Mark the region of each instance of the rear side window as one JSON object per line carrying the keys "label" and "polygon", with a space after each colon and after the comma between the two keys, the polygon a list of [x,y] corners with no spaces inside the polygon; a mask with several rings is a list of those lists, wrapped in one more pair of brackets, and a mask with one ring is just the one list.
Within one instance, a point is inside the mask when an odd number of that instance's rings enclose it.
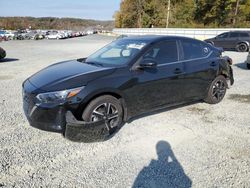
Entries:
{"label": "rear side window", "polygon": [[231,33],[230,34],[230,38],[234,38],[239,37],[239,33],[233,32]]}
{"label": "rear side window", "polygon": [[203,42],[195,41],[184,40],[181,42],[182,44],[184,59],[184,60],[188,60],[192,59],[201,58],[208,56],[211,50],[208,45],[201,43]]}
{"label": "rear side window", "polygon": [[144,58],[144,59],[148,58],[152,58],[153,59],[159,64],[164,64],[173,62],[177,62],[178,60],[178,55],[177,44],[175,40],[171,41],[167,41],[161,42],[152,47],[152,48],[145,53]]}
{"label": "rear side window", "polygon": [[249,37],[249,34],[247,33],[240,33],[239,36],[242,37]]}

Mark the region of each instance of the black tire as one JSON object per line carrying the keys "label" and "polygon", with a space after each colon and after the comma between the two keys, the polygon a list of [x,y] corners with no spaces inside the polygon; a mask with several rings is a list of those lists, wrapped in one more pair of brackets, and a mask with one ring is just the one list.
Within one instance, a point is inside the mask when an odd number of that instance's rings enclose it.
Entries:
{"label": "black tire", "polygon": [[221,75],[215,78],[215,79],[210,85],[206,99],[204,101],[208,103],[209,104],[216,104],[220,102],[221,102],[224,97],[226,93],[227,87],[227,82],[225,77]]}
{"label": "black tire", "polygon": [[6,53],[5,50],[0,47],[0,59],[2,59],[6,57]]}
{"label": "black tire", "polygon": [[[91,101],[84,110],[82,114],[82,116],[83,120],[89,122],[93,122],[104,119],[105,121],[106,128],[108,129],[110,135],[111,135],[121,128],[123,121],[123,108],[121,103],[120,100],[110,95],[104,95],[99,97],[98,97]],[[117,117],[112,119],[111,120],[112,117]],[[95,113],[98,112],[99,114]]]}
{"label": "black tire", "polygon": [[245,43],[241,43],[237,45],[236,50],[239,52],[247,52],[249,49],[248,45]]}
{"label": "black tire", "polygon": [[247,63],[247,68],[250,69],[250,64]]}

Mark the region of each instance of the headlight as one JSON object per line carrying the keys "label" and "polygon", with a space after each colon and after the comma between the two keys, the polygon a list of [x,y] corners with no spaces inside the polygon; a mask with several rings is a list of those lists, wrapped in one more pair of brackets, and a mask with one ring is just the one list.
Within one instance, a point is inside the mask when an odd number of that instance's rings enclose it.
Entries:
{"label": "headlight", "polygon": [[41,103],[47,103],[45,104],[52,103],[64,103],[66,100],[67,99],[77,95],[84,87],[78,87],[80,88],[76,88],[67,90],[52,92],[38,94],[36,97],[40,102]]}

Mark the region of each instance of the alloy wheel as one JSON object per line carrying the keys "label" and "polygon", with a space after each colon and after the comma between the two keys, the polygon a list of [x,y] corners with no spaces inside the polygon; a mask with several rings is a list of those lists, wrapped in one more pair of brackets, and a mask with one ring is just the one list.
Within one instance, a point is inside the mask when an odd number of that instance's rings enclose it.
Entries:
{"label": "alloy wheel", "polygon": [[104,103],[96,107],[93,111],[91,115],[91,121],[94,122],[102,120],[106,121],[105,122],[105,124],[108,130],[109,130],[117,126],[118,126],[119,118],[118,111],[115,106],[111,103]]}
{"label": "alloy wheel", "polygon": [[238,48],[240,52],[246,52],[247,50],[247,46],[244,44],[240,44]]}
{"label": "alloy wheel", "polygon": [[213,86],[213,92],[212,94],[213,98],[217,100],[218,101],[222,100],[226,92],[226,87],[225,83],[221,80],[218,80]]}

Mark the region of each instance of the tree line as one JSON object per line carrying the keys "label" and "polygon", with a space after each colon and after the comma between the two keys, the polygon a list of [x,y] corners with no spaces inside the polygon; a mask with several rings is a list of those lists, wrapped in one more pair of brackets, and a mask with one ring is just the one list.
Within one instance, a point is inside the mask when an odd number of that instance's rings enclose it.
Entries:
{"label": "tree line", "polygon": [[88,27],[104,29],[110,30],[113,29],[114,25],[113,21],[100,21],[83,19],[71,18],[65,18],[45,17],[40,18],[28,17],[0,17],[0,29],[4,29],[13,30],[30,28],[35,29],[46,29],[67,30],[83,30]]}
{"label": "tree line", "polygon": [[[120,6],[120,10],[116,12],[114,16],[115,20],[115,26],[118,28],[143,28],[156,27],[163,28],[167,26],[172,27],[182,27],[189,28],[193,27],[202,28],[206,27],[210,28],[215,27],[250,27],[250,0],[122,0]],[[167,8],[170,4],[170,9]],[[169,13],[169,19],[167,18]]]}

